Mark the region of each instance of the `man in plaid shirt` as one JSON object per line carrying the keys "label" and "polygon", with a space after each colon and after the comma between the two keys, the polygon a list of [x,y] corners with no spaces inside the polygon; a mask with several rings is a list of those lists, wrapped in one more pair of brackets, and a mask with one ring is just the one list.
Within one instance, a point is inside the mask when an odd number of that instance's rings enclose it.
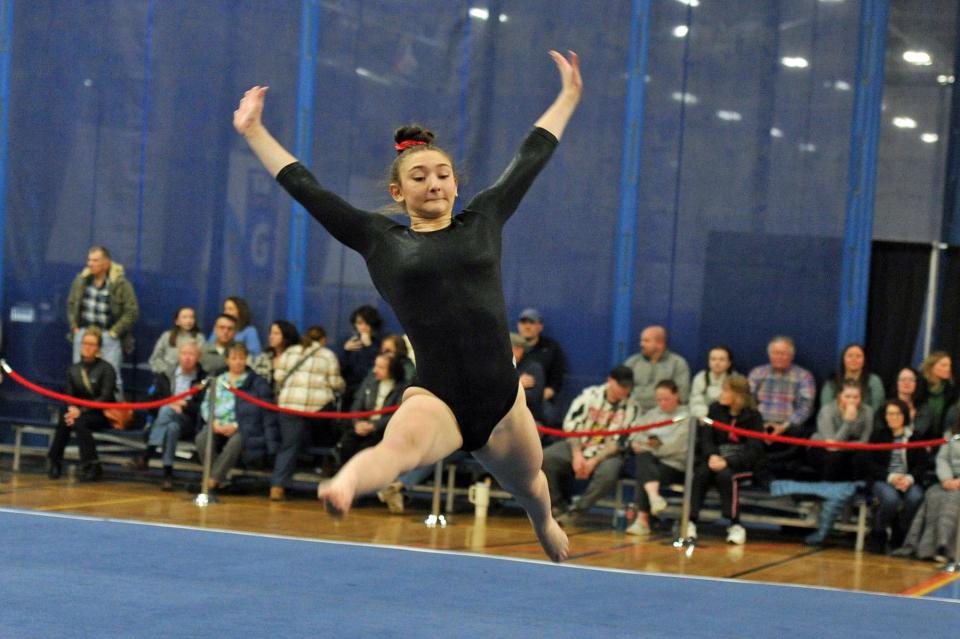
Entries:
{"label": "man in plaid shirt", "polygon": [[116,374],[117,390],[122,397],[121,365],[123,354],[132,352],[134,346],[132,328],[139,315],[139,305],[132,285],[126,277],[123,266],[111,260],[109,251],[100,245],[89,249],[86,268],[73,280],[67,300],[67,315],[70,326],[69,338],[73,343],[73,362],[80,361],[80,345],[87,328],[98,327],[102,332],[102,343],[100,357],[112,365]]}
{"label": "man in plaid shirt", "polygon": [[[755,367],[749,374],[750,389],[757,401],[757,407],[763,418],[765,431],[770,435],[805,436],[803,426],[811,417],[816,395],[816,387],[813,375],[808,371],[794,364],[795,345],[791,337],[776,336],[769,342],[767,352],[771,364]],[[767,458],[770,470],[777,477],[790,475],[799,448],[782,444],[773,444],[769,446]]]}

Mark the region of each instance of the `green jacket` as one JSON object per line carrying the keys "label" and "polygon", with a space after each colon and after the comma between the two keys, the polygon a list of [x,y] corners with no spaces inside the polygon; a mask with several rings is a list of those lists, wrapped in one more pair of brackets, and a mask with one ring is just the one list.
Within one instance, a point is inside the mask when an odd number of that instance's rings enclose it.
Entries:
{"label": "green jacket", "polygon": [[[125,278],[123,266],[112,261],[107,278],[110,296],[110,313],[113,325],[108,328],[109,333],[121,341],[124,352],[131,353],[134,349],[134,338],[131,330],[139,315],[139,306],[132,284]],[[67,317],[70,327],[69,340],[73,341],[73,331],[80,325],[82,303],[85,288],[94,279],[86,267],[74,280],[71,286],[67,302]]]}

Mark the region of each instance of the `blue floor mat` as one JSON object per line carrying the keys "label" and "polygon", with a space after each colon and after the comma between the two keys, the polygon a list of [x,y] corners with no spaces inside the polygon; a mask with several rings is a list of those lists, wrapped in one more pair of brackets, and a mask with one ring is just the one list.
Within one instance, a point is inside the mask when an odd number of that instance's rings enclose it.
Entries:
{"label": "blue floor mat", "polygon": [[618,638],[623,637],[789,637],[922,636],[928,639],[955,636],[960,623],[960,603],[822,589],[592,569],[472,555],[272,537],[5,510],[0,512],[0,589],[4,610],[0,618],[0,637],[409,637],[441,634],[452,637]]}

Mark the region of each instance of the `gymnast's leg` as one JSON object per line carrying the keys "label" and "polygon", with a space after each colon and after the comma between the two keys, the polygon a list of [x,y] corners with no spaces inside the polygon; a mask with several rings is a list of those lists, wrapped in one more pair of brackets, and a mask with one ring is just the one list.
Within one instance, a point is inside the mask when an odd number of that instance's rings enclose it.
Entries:
{"label": "gymnast's leg", "polygon": [[423,465],[435,463],[461,447],[463,442],[455,417],[447,405],[430,392],[418,387],[411,387],[405,393],[400,407],[389,421],[382,441],[374,447],[365,449],[353,456],[334,478],[318,485],[318,497],[336,514],[346,514],[355,496],[374,492],[388,485],[404,472]]}
{"label": "gymnast's leg", "polygon": [[514,496],[527,512],[542,547],[553,562],[567,559],[569,542],[566,535],[552,516],[549,489],[545,476],[541,469],[543,452],[533,417],[526,405],[521,387],[513,408],[496,426],[485,446],[473,452],[474,457],[491,473],[500,485]]}

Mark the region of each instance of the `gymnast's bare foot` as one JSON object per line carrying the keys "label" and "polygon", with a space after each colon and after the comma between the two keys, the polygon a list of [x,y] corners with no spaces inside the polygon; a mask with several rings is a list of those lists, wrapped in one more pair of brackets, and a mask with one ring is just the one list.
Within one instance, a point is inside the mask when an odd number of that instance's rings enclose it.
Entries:
{"label": "gymnast's bare foot", "polygon": [[353,489],[345,484],[346,483],[335,478],[334,479],[320,482],[317,493],[319,498],[323,503],[327,511],[333,516],[339,518],[345,516],[351,507],[354,495]]}
{"label": "gymnast's bare foot", "polygon": [[534,528],[541,545],[552,562],[561,562],[566,560],[569,556],[569,541],[567,535],[559,525],[555,518],[551,517],[542,530]]}

